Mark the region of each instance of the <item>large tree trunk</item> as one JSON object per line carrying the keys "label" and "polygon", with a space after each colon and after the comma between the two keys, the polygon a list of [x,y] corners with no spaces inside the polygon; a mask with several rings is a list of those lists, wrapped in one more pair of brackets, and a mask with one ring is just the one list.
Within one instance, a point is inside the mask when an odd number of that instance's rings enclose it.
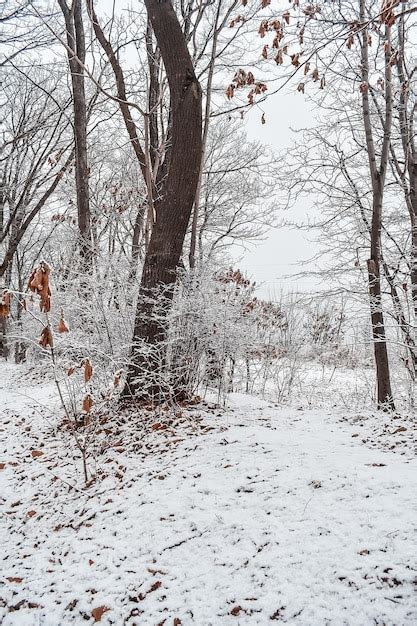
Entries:
{"label": "large tree trunk", "polygon": [[85,271],[90,268],[92,260],[91,226],[89,196],[89,172],[87,154],[87,112],[85,90],[84,64],[86,55],[84,30],[82,16],[82,7],[81,0],[74,0],[71,10],[67,7],[66,0],[57,0],[65,19],[67,44],[73,54],[68,50],[68,58],[72,85],[74,116],[75,162],[75,174],[78,222],[80,241],[80,253],[82,260],[82,267]]}
{"label": "large tree trunk", "polygon": [[202,146],[201,138],[202,122],[202,97],[200,85],[195,75],[185,38],[174,10],[169,0],[144,0],[166,70],[170,90],[171,112],[171,144],[169,169],[156,208],[156,221],[153,227],[148,249],[145,257],[135,321],[131,358],[132,363],[128,371],[126,393],[144,392],[148,395],[160,392],[159,381],[155,380],[146,390],[143,386],[143,374],[149,374],[161,361],[160,352],[155,353],[154,348],[161,348],[166,335],[166,328],[163,317],[155,318],[155,289],[165,288],[168,308],[182,251],[184,241],[195,197],[199,174]]}
{"label": "large tree trunk", "polygon": [[362,110],[370,175],[372,186],[372,211],[370,253],[370,258],[368,262],[368,273],[370,304],[370,310],[377,384],[377,407],[386,410],[395,410],[391,387],[389,362],[384,321],[380,274],[381,250],[382,211],[385,181],[390,147],[393,110],[391,77],[391,26],[385,25],[385,113],[383,123],[384,132],[379,167],[377,161],[371,115],[369,96],[369,36],[366,18],[366,0],[360,0],[361,44],[361,78]]}

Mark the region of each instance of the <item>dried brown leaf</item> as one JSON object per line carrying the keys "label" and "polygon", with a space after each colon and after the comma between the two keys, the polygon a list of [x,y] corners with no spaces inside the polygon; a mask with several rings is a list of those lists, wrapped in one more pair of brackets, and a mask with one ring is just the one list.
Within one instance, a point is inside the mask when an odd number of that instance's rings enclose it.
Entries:
{"label": "dried brown leaf", "polygon": [[92,618],[93,616],[95,622],[100,622],[104,614],[110,610],[111,609],[105,606],[100,606],[95,608],[92,611]]}

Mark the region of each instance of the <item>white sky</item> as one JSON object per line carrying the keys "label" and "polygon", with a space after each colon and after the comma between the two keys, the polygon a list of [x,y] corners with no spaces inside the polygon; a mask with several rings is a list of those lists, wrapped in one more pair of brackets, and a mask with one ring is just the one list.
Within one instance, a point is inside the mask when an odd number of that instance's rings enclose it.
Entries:
{"label": "white sky", "polygon": [[[281,291],[309,291],[319,283],[312,277],[303,277],[296,280],[284,277],[306,269],[306,264],[301,263],[313,256],[318,249],[318,245],[307,239],[307,233],[284,227],[269,231],[265,240],[252,245],[250,250],[244,254],[237,252],[240,256],[238,264],[240,269],[244,271],[260,285],[259,294],[264,298],[278,296]],[[292,129],[308,128],[314,124],[314,112],[301,93],[282,92],[271,96],[261,106],[265,112],[266,124],[261,125],[261,111],[255,107],[247,116],[247,131],[251,139],[257,139],[270,146],[277,152],[281,152],[291,145],[293,137]],[[314,202],[314,197],[288,213],[278,212],[279,217],[291,219],[301,218],[310,212],[310,205]]]}

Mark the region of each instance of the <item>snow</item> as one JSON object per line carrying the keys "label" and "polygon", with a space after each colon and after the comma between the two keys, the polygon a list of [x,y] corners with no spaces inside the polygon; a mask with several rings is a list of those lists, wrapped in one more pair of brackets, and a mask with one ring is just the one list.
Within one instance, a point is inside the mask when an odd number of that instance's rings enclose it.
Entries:
{"label": "snow", "polygon": [[[2,560],[0,620],[3,625],[50,626],[88,623],[154,625],[159,624],[246,625],[282,622],[297,625],[397,625],[417,623],[417,461],[415,455],[415,423],[409,421],[401,433],[393,434],[401,420],[389,424],[382,414],[353,416],[332,411],[286,409],[244,394],[231,394],[227,411],[194,409],[188,418],[201,414],[213,430],[183,433],[175,445],[159,445],[164,432],[154,431],[148,436],[157,442],[152,453],[139,455],[129,448],[107,451],[97,466],[109,468],[105,478],[84,489],[78,460],[58,426],[62,420],[54,387],[50,382],[16,389],[17,368],[0,364],[1,462],[5,464],[0,473],[2,501],[1,534]],[[33,457],[34,449],[44,454]],[[404,442],[395,447],[394,439]]]}

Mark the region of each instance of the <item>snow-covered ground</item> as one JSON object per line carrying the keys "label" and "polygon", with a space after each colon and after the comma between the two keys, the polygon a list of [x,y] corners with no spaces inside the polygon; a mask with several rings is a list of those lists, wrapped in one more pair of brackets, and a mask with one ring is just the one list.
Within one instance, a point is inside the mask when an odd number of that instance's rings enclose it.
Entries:
{"label": "snow-covered ground", "polygon": [[60,625],[95,623],[125,625],[245,625],[281,622],[297,625],[400,625],[417,623],[417,461],[415,457],[416,425],[412,420],[388,420],[384,415],[358,415],[280,408],[250,396],[232,395],[227,412],[197,408],[186,415],[189,422],[200,414],[209,428],[181,430],[179,426],[151,429],[147,436],[149,453],[139,453],[123,439],[96,460],[103,478],[84,490],[78,459],[74,460],[69,435],[56,426],[63,422],[53,385],[46,383],[23,387],[16,382],[17,368],[0,363],[0,406],[1,556],[0,622],[4,625]]}

